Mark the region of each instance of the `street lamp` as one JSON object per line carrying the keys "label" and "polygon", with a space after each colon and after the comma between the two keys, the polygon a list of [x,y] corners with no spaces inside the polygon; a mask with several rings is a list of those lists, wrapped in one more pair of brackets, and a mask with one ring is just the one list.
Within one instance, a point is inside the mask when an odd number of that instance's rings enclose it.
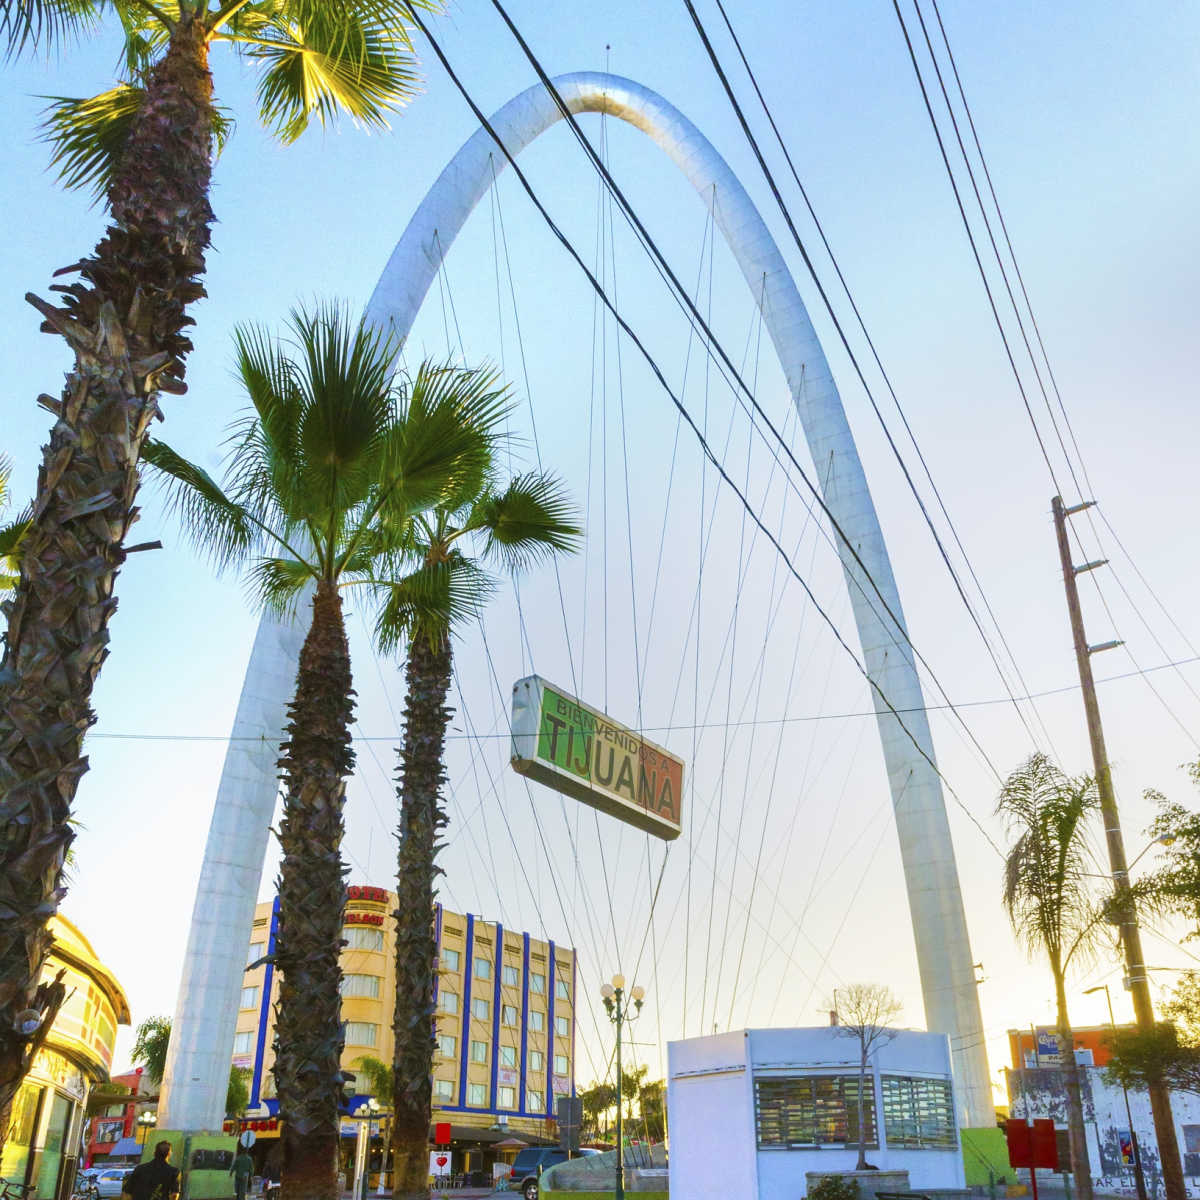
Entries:
{"label": "street lamp", "polygon": [[1155,846],[1169,846],[1173,844],[1176,839],[1174,835],[1169,833],[1164,833],[1151,840],[1127,866],[1127,871],[1131,870],[1136,864],[1149,850]]}
{"label": "street lamp", "polygon": [[[1123,1081],[1122,1088],[1130,1135],[1136,1188],[1139,1200],[1147,1200],[1147,1196],[1138,1140],[1133,1124],[1128,1090]],[[1115,1021],[1108,984],[1103,984],[1085,990],[1083,994],[1087,995],[1101,991],[1105,993],[1110,1020],[1110,1026],[1115,1034],[1116,1030]]]}
{"label": "street lamp", "polygon": [[[623,1112],[622,1033],[624,1025],[636,1019],[640,1015],[646,990],[639,986],[634,986],[625,997],[625,976],[619,973],[612,977],[611,984],[606,983],[599,989],[608,1017],[616,1026],[617,1123],[617,1139],[616,1182],[614,1200],[624,1200],[623,1131]],[[634,1003],[634,1013],[630,1015],[628,1008],[629,999]]]}
{"label": "street lamp", "polygon": [[353,1194],[354,1200],[360,1200],[365,1196],[368,1162],[371,1124],[380,1113],[380,1106],[375,1098],[371,1097],[358,1106],[352,1115],[359,1122],[356,1133],[354,1190]]}
{"label": "street lamp", "polygon": [[157,1117],[155,1112],[145,1111],[137,1117],[136,1122],[141,1130],[141,1140],[140,1144],[143,1150],[148,1139],[149,1131],[157,1125]]}

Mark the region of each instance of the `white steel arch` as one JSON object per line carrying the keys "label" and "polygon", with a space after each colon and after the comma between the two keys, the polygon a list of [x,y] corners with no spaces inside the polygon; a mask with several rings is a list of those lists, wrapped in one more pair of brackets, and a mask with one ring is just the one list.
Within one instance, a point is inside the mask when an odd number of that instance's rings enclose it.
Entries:
{"label": "white steel arch", "polygon": [[[684,173],[710,210],[750,287],[783,367],[829,509],[854,548],[838,546],[869,677],[903,721],[875,694],[875,707],[893,800],[928,1028],[950,1035],[961,1120],[971,1127],[992,1126],[994,1120],[980,1008],[952,841],[920,682],[905,629],[897,587],[867,483],[836,385],[796,285],[777,246],[751,200],[724,160],[694,125],[659,95],[630,80],[595,71],[560,76],[554,83],[571,113],[606,113],[644,131]],[[263,617],[246,679],[223,772],[198,891],[164,1086],[163,1128],[219,1129],[245,951],[276,791],[273,766],[304,630]],[[405,339],[450,244],[508,160],[482,127],[459,150],[425,197],[394,250],[365,311],[369,321]],[[497,136],[513,157],[563,116],[549,92],[538,84],[508,102],[490,121]],[[224,947],[212,934],[224,929]]]}

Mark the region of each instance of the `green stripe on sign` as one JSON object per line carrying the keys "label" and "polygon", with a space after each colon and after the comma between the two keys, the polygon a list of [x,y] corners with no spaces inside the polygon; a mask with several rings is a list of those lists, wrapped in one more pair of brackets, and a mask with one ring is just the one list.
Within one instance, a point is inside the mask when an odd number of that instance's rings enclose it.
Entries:
{"label": "green stripe on sign", "polygon": [[584,780],[591,782],[591,749],[595,726],[595,716],[572,700],[547,687],[543,687],[538,736],[538,758],[569,771]]}

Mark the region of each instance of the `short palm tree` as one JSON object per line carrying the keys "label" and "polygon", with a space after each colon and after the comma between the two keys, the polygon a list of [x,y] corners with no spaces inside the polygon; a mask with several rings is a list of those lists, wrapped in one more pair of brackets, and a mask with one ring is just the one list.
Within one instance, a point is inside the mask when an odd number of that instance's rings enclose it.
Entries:
{"label": "short palm tree", "polygon": [[376,565],[401,551],[392,531],[406,531],[417,513],[457,493],[463,478],[475,479],[488,456],[488,429],[505,404],[486,373],[423,367],[411,382],[392,383],[392,347],[334,307],[314,313],[292,313],[290,346],[252,329],[237,333],[237,373],[253,405],[249,416],[234,430],[223,486],[160,442],[147,442],[145,457],[167,485],[172,502],[196,542],[221,565],[245,565],[261,602],[282,611],[312,594],[312,620],[301,654],[281,760],[285,810],[280,826],[279,930],[275,960],[281,976],[277,1014],[274,1076],[283,1122],[283,1189],[289,1200],[331,1200],[335,1198],[342,1042],[339,989],[345,886],[341,849],[345,784],[354,763],[350,732],[354,695],[341,595],[347,587],[377,579]]}
{"label": "short palm tree", "polygon": [[93,189],[106,203],[111,223],[94,250],[58,273],[75,275],[51,303],[30,295],[47,331],[63,336],[75,359],[59,398],[39,398],[56,419],[43,458],[11,607],[0,677],[0,880],[0,1087],[0,1112],[12,1101],[37,1032],[16,1015],[37,1006],[36,983],[50,943],[46,926],[61,897],[63,863],[72,836],[68,817],[79,779],[87,768],[81,742],[94,719],[89,698],[106,653],[116,577],[125,557],[124,540],[137,514],[138,457],[163,393],[183,393],[191,310],[201,297],[211,222],[210,177],[215,148],[232,124],[214,101],[208,58],[213,47],[224,44],[258,69],[258,116],[282,141],[294,141],[314,120],[323,126],[342,112],[365,126],[378,126],[414,92],[418,77],[406,17],[411,3],[428,6],[431,0],[0,0],[0,37],[11,53],[88,33],[109,16],[124,34],[121,78],[99,97],[55,101],[45,128],[64,183]]}
{"label": "short palm tree", "polygon": [[536,471],[500,482],[497,451],[504,437],[499,419],[494,425],[490,461],[475,479],[463,478],[461,490],[412,522],[406,544],[407,557],[417,559],[415,569],[382,587],[384,600],[377,622],[377,640],[382,649],[407,647],[405,729],[400,758],[400,827],[394,1030],[393,1152],[395,1200],[413,1200],[427,1196],[436,951],[433,912],[439,830],[447,823],[442,801],[445,738],[451,711],[446,704],[452,676],[452,635],[457,625],[480,614],[493,585],[490,565],[516,572],[556,554],[572,551],[581,534],[560,484],[550,476]]}
{"label": "short palm tree", "polygon": [[1094,781],[1087,777],[1069,778],[1040,752],[1033,755],[1004,781],[997,807],[1015,838],[1006,857],[1003,900],[1015,932],[1032,954],[1045,954],[1054,980],[1058,1040],[1068,1099],[1068,1121],[1073,1173],[1080,1200],[1091,1200],[1093,1191],[1086,1146],[1080,1082],[1066,998],[1066,979],[1070,969],[1079,967],[1094,952],[1102,932],[1106,909],[1097,900],[1091,881],[1095,872],[1087,822],[1100,808]]}

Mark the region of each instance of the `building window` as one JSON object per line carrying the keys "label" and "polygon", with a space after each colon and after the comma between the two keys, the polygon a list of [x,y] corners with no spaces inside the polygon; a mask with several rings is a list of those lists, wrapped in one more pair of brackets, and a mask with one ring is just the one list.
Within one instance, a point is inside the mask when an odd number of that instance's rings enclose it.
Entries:
{"label": "building window", "polygon": [[531,1090],[527,1090],[527,1110],[531,1112],[539,1112],[544,1111],[545,1106],[544,1101],[544,1095],[541,1091]]}
{"label": "building window", "polygon": [[510,1005],[503,1005],[501,1021],[504,1026],[516,1027],[518,1023],[518,1010],[516,1006]]}
{"label": "building window", "polygon": [[[758,1149],[787,1149],[828,1144],[841,1145],[856,1144],[858,1140],[857,1117],[858,1075],[850,1076],[817,1076],[757,1077],[755,1082],[756,1125]],[[865,1111],[866,1145],[877,1148],[872,1080],[868,1075]]]}
{"label": "building window", "polygon": [[485,1064],[488,1060],[488,1048],[487,1043],[483,1041],[473,1040],[471,1043],[471,1060],[476,1063]]}
{"label": "building window", "polygon": [[569,985],[565,979],[558,979],[556,982],[556,998],[562,1000],[569,1000]]}
{"label": "building window", "polygon": [[454,1059],[456,1053],[456,1039],[453,1035],[442,1034],[437,1037],[439,1053],[442,1057]]}
{"label": "building window", "polygon": [[568,1017],[558,1016],[555,1019],[555,1031],[556,1035],[564,1037],[569,1036],[570,1029]]}
{"label": "building window", "polygon": [[542,1052],[534,1050],[529,1052],[528,1064],[530,1072],[539,1073],[544,1070],[544,1056]]}
{"label": "building window", "polygon": [[490,1013],[490,1004],[488,1000],[484,998],[475,998],[472,1002],[472,1014],[476,1019],[483,1020],[488,1020]]}
{"label": "building window", "polygon": [[529,1013],[529,1028],[534,1031],[540,1031],[544,1030],[545,1024],[545,1014],[537,1010],[531,1010]]}
{"label": "building window", "polygon": [[453,1102],[454,1090],[454,1086],[451,1081],[442,1079],[435,1079],[433,1082],[433,1094],[436,1099],[449,1102]]}
{"label": "building window", "polygon": [[343,997],[355,997],[379,999],[381,990],[381,977],[363,974],[349,973],[343,977],[340,991]]}
{"label": "building window", "polygon": [[452,949],[443,949],[442,954],[442,964],[445,969],[457,972],[460,966],[460,954],[458,950]]}
{"label": "building window", "polygon": [[500,1046],[500,1065],[507,1068],[511,1068],[515,1067],[517,1062],[516,1055],[516,1049],[512,1046]]}
{"label": "building window", "polygon": [[488,1099],[488,1090],[487,1085],[478,1083],[470,1083],[468,1086],[468,1103],[473,1106],[479,1107],[486,1106]]}
{"label": "building window", "polygon": [[438,997],[438,1003],[441,1010],[445,1013],[454,1014],[459,1011],[459,997],[457,993],[449,991],[439,990]]}
{"label": "building window", "polygon": [[566,1076],[569,1072],[569,1064],[567,1055],[556,1054],[554,1057],[554,1074],[561,1076]]}
{"label": "building window", "polygon": [[345,1042],[350,1045],[375,1047],[377,1039],[378,1026],[372,1023],[351,1021],[345,1023]]}
{"label": "building window", "polygon": [[949,1080],[890,1076],[883,1076],[882,1083],[884,1126],[889,1147],[909,1149],[956,1149],[957,1141],[951,1087]]}
{"label": "building window", "polygon": [[504,965],[502,968],[502,983],[506,986],[510,986],[515,987],[519,986],[520,978],[519,969],[511,965]]}
{"label": "building window", "polygon": [[474,960],[474,977],[481,980],[487,980],[491,979],[492,971],[492,963],[488,958],[476,957]]}
{"label": "building window", "polygon": [[239,1009],[254,1009],[258,1007],[260,991],[257,985],[241,988],[239,1004]]}
{"label": "building window", "polygon": [[516,1106],[516,1090],[512,1087],[503,1086],[498,1088],[497,1095],[497,1107],[501,1109],[515,1110]]}
{"label": "building window", "polygon": [[384,945],[383,930],[366,926],[355,925],[344,928],[343,935],[349,950],[383,951]]}
{"label": "building window", "polygon": [[545,991],[546,976],[541,973],[531,973],[530,978],[530,992],[533,994],[544,995]]}
{"label": "building window", "polygon": [[247,966],[255,962],[264,956],[265,950],[265,944],[262,942],[253,942],[249,945],[247,957]]}
{"label": "building window", "polygon": [[248,1055],[254,1053],[254,1031],[244,1031],[235,1034],[233,1046],[233,1053],[236,1055]]}

